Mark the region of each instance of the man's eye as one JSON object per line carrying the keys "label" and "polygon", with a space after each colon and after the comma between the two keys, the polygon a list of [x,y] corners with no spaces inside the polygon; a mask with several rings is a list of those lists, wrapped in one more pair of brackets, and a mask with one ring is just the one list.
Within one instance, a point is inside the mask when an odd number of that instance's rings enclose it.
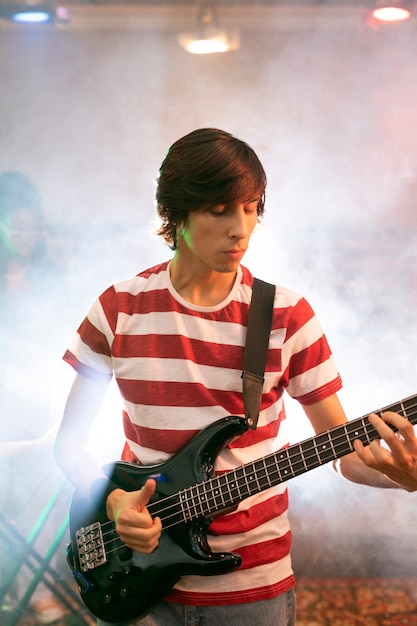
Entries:
{"label": "man's eye", "polygon": [[259,199],[255,199],[246,204],[245,209],[248,212],[252,212],[256,211],[257,212],[258,207]]}
{"label": "man's eye", "polygon": [[216,206],[210,208],[211,213],[215,214],[216,215],[223,215],[226,211],[227,210],[225,205],[216,205]]}

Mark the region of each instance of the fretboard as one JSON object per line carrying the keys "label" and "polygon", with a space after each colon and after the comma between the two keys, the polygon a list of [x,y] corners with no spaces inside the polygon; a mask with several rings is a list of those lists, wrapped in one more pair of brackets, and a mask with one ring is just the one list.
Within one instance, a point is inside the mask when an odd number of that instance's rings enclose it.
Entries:
{"label": "fretboard", "polygon": [[[209,518],[219,513],[234,509],[239,502],[251,496],[345,455],[353,451],[353,441],[359,439],[365,446],[380,436],[368,420],[368,414],[260,459],[242,466],[236,469],[192,486],[170,497],[170,506],[166,501],[164,508],[166,515],[161,515],[165,527],[174,526],[178,523],[189,522],[202,517]],[[417,394],[374,412],[380,415],[386,411],[393,411],[405,417],[413,424],[417,424]]]}

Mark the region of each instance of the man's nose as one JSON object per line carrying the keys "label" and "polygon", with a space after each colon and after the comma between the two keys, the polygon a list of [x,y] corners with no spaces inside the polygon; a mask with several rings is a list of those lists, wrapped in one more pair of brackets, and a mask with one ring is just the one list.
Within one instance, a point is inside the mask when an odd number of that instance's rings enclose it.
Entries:
{"label": "man's nose", "polygon": [[242,239],[248,236],[249,232],[246,213],[244,209],[244,205],[238,205],[232,215],[232,220],[229,231],[229,236]]}

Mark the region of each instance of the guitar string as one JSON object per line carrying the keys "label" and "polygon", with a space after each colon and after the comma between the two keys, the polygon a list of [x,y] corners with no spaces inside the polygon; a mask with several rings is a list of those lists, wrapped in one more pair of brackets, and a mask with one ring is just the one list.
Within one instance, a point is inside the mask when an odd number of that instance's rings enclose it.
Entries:
{"label": "guitar string", "polygon": [[[232,489],[241,493],[239,487],[248,487],[250,492],[250,487],[247,482],[249,474],[245,471],[250,467],[251,468],[258,464],[262,464],[263,461],[274,461],[270,464],[265,462],[264,465],[265,470],[272,468],[275,470],[270,474],[274,473],[282,479],[280,470],[277,466],[281,460],[288,461],[288,467],[292,469],[289,478],[296,474],[293,468],[295,464],[300,463],[300,460],[292,463],[288,455],[288,447],[286,450],[280,451],[269,456],[265,460],[264,458],[231,471],[235,473],[240,471],[241,475],[240,477],[236,476],[236,481],[230,481],[229,473],[219,476],[214,477],[202,483],[198,483],[178,493],[180,494],[184,494],[190,491],[191,498],[201,498],[203,494],[206,500],[202,503],[200,500],[200,508],[207,504],[207,499],[210,499],[210,490],[203,493],[201,492],[193,495],[191,492],[194,489],[198,489],[207,485],[212,485],[213,492],[211,498],[215,499],[218,490],[221,486],[221,480],[224,476],[225,480],[224,483],[232,483]],[[301,449],[304,442],[299,443],[301,444],[296,444],[290,449],[298,448],[302,464],[305,460],[307,466],[309,459],[313,458],[315,459],[320,456],[315,445],[310,445],[310,448]],[[160,504],[173,499],[176,501],[172,504],[156,511],[156,513],[162,514],[167,512],[174,508],[177,509],[172,515],[168,515],[164,517],[165,520],[169,520],[169,518],[178,513],[178,501],[176,499],[176,493],[163,499],[154,504],[153,502],[154,507],[160,507]],[[356,438],[361,435],[361,430],[368,440],[370,432],[375,436],[376,432],[370,425],[363,422],[360,428],[351,429],[350,436]],[[337,458],[336,450],[341,444],[337,442],[337,438],[332,440],[333,446],[330,443],[330,439],[325,451],[330,453],[332,458]],[[349,422],[339,427],[336,428],[344,431],[342,438],[345,445],[347,432],[344,429],[353,423]],[[272,487],[271,480],[268,480],[268,484],[262,488],[267,489],[270,485]],[[190,522],[195,517],[199,517],[196,509],[194,517],[191,514]],[[314,455],[309,457],[306,453],[309,451],[314,451]],[[349,441],[348,450],[352,450],[352,443]],[[317,436],[320,438],[327,435],[327,432]],[[169,525],[165,525],[164,528],[169,528],[174,524]],[[307,443],[311,444],[313,440],[307,440]],[[323,461],[327,464],[331,459]],[[204,515],[204,511],[201,509],[201,515]],[[220,511],[224,506],[219,505]],[[148,508],[149,509],[153,508],[151,504]],[[239,485],[239,481],[243,481],[240,485]],[[287,479],[286,475],[283,481]],[[416,405],[410,408],[415,408]],[[236,488],[235,483],[238,483]],[[360,418],[363,420],[367,418]],[[192,505],[188,508],[191,509]],[[357,425],[357,419],[355,425]],[[283,457],[280,459],[277,457]],[[246,495],[242,497],[248,497]]]}
{"label": "guitar string", "polygon": [[[330,458],[318,463],[324,464],[338,457],[336,450],[341,446],[346,445],[346,438],[350,435],[346,452],[353,450],[353,439],[358,439],[362,434],[368,440],[371,433],[374,439],[379,437],[376,431],[370,423],[366,423],[367,415],[352,422],[348,422],[331,430],[340,432],[341,434],[333,440],[330,438],[329,431],[320,434],[313,438],[291,446],[291,450],[298,449],[301,456],[301,460],[307,465],[311,459],[321,458],[319,454],[330,453]],[[201,483],[197,483],[180,492],[175,495],[184,495],[188,493],[193,497],[210,497],[210,489],[193,495],[191,492],[193,489],[200,490],[207,485],[212,486],[212,495],[213,501],[217,496],[217,492],[221,484],[223,477],[225,483],[231,483],[243,481],[239,486],[243,488],[247,481],[248,475],[247,471],[250,467],[253,474],[256,464],[264,465],[266,469],[274,468],[275,472],[283,482],[297,474],[292,471],[289,476],[282,476],[279,467],[279,462],[286,461],[290,470],[295,463],[292,464],[288,455],[289,447],[261,459],[256,460],[220,476],[216,476]],[[172,504],[162,509],[161,504],[168,501],[174,497],[174,494],[156,502],[147,507],[151,514],[155,508],[154,514],[162,517],[167,520],[178,512],[175,512],[171,515],[162,515],[176,507],[178,511],[178,504],[181,505],[181,502],[176,501]],[[315,444],[320,439],[328,438],[326,449],[322,449],[320,453]],[[417,414],[417,403],[407,408],[409,419]],[[301,447],[309,443],[309,448],[303,448]],[[233,489],[239,491],[239,487],[233,486]],[[352,429],[352,425],[356,427],[360,422],[360,426]],[[200,503],[200,508],[206,503]],[[235,474],[241,473],[240,478]],[[309,456],[307,452],[314,452]],[[232,475],[237,478],[233,481]],[[194,517],[200,517],[197,513]],[[172,526],[164,526],[169,529]],[[188,522],[194,518],[192,516]],[[410,409],[414,411],[411,414]],[[222,509],[223,505],[218,507]],[[266,464],[272,461],[269,465]]]}
{"label": "guitar string", "polygon": [[[155,503],[153,503],[154,507],[159,507],[161,503],[167,502],[174,498],[175,502],[167,507],[155,511],[159,514],[165,513],[174,508],[177,509],[171,515],[167,515],[163,518],[166,522],[171,517],[177,517],[178,513],[178,502],[176,499],[176,495],[183,494],[190,492],[191,498],[200,497],[200,502],[201,516],[198,512],[196,506],[195,508],[194,517],[191,512],[192,506],[189,506],[190,521],[204,515],[203,505],[207,505],[211,497],[214,503],[218,494],[218,490],[221,485],[221,479],[224,478],[224,483],[230,482],[234,483],[235,482],[239,485],[232,488],[239,493],[238,501],[248,496],[246,495],[242,495],[240,490],[244,487],[248,489],[251,494],[251,488],[247,481],[249,476],[246,472],[247,469],[263,462],[265,470],[270,470],[271,467],[270,475],[275,474],[283,482],[289,478],[293,477],[297,473],[294,473],[293,465],[294,465],[288,457],[288,447],[286,450],[280,451],[265,458],[233,470],[231,471],[235,473],[240,471],[242,475],[239,477],[236,476],[236,481],[231,481],[228,473],[221,476],[217,476],[202,483],[198,483],[176,494],[167,497]],[[363,430],[364,437],[365,435],[368,440],[371,432],[375,437],[376,431],[370,424],[365,423],[366,416],[355,421],[354,425],[361,423],[360,428],[348,429],[354,422],[348,422],[336,428],[338,430],[343,430],[344,432],[341,437],[345,445],[347,433],[345,429],[351,430],[350,435],[354,435],[354,438],[358,438]],[[302,459],[306,461],[306,466],[309,459],[319,457],[318,451],[314,445],[307,449],[302,450],[301,446],[304,443],[311,443],[318,438],[328,435],[328,432],[319,435],[311,440],[307,440],[291,447],[291,449],[298,448]],[[282,456],[288,463],[288,467],[291,468],[291,473],[283,479],[279,467],[278,468],[279,462],[278,456]],[[334,455],[331,444],[329,445],[326,451],[330,451],[332,455],[332,458],[337,458],[336,450],[341,444],[337,442],[337,438],[333,440]],[[212,494],[210,497],[210,490],[206,490],[203,495],[201,492],[194,495],[191,493],[193,489],[201,489],[201,486],[205,487],[207,485],[212,485]],[[263,490],[268,488],[273,485],[270,478],[267,477],[267,483],[262,486],[259,485],[260,489]],[[178,521],[170,524],[164,524],[164,529],[167,529],[177,525]],[[314,455],[309,457],[304,453],[314,450]],[[417,404],[407,407],[407,412],[415,408]],[[109,521],[101,525],[103,527],[109,524],[114,526],[113,522]],[[111,530],[121,542],[123,544],[115,531]],[[348,450],[352,450],[351,443],[348,441],[349,445]],[[201,499],[202,494],[205,498],[205,500],[202,504]],[[409,418],[417,414],[417,411],[414,411]],[[270,461],[271,459],[273,462],[269,464],[263,461]],[[221,504],[218,508],[221,510],[224,508]],[[325,461],[325,463],[329,462],[331,459]],[[182,522],[188,520],[180,520]],[[150,509],[151,505],[147,507]],[[238,483],[242,480],[241,484]],[[114,537],[110,540],[113,541]]]}
{"label": "guitar string", "polygon": [[[314,437],[235,469],[222,475],[213,477],[201,483],[197,483],[183,490],[148,505],[149,512],[159,516],[166,522],[175,517],[176,521],[163,525],[164,531],[179,524],[204,516],[204,509],[211,499],[216,503],[220,488],[229,485],[229,495],[232,489],[239,494],[239,499],[230,501],[235,503],[249,496],[252,488],[247,481],[251,474],[256,474],[255,465],[263,465],[267,482],[261,486],[256,477],[260,492],[276,484],[270,477],[275,474],[281,483],[297,475],[293,466],[298,463],[307,466],[312,459],[320,458],[320,454],[331,453],[331,458],[318,464],[325,464],[338,457],[336,450],[341,446],[347,446],[346,454],[353,449],[353,440],[364,436],[368,442],[371,433],[374,440],[379,437],[370,423],[365,422],[367,415],[352,422],[348,422]],[[114,523],[110,520],[101,524],[101,528],[112,527],[103,532],[103,546],[109,545],[111,542],[119,540],[121,545],[107,552],[109,554],[125,546],[115,530]],[[199,507],[202,513],[198,513],[196,504],[194,507],[194,516],[191,511],[193,505],[188,505],[190,518],[178,520],[178,513],[185,513],[179,499],[181,495],[185,497],[187,493],[192,499],[199,498]],[[410,421],[417,414],[417,402],[404,409],[403,404],[408,398],[388,408],[392,410],[398,405]],[[287,451],[299,448],[300,460],[292,463]],[[327,448],[320,453],[315,444],[317,440],[328,438]],[[287,462],[290,474],[283,477],[279,465],[283,460]],[[340,431],[341,435],[331,441],[330,436],[332,431]],[[197,491],[203,487],[206,491],[192,495],[192,489]],[[248,495],[242,495],[243,488],[248,489]],[[162,509],[160,505],[175,500]],[[108,540],[104,540],[104,536],[115,534]],[[224,509],[227,505],[219,505],[218,510]],[[302,449],[303,444],[309,444],[309,448]],[[230,474],[235,475],[235,480],[230,479]],[[387,409],[382,409],[376,413],[383,413]],[[213,512],[217,509],[210,508],[208,512]],[[309,457],[307,452],[314,452]],[[239,478],[236,473],[242,473]],[[186,498],[187,503],[191,498]],[[204,501],[200,500],[204,495]],[[250,472],[246,471],[251,468]]]}

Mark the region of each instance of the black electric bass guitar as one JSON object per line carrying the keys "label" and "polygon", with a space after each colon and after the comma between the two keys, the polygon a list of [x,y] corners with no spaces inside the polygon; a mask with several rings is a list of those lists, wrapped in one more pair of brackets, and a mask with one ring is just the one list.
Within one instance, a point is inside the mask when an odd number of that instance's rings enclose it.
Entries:
{"label": "black electric bass guitar", "polygon": [[[214,463],[217,453],[232,439],[248,430],[244,419],[234,416],[223,418],[197,434],[182,450],[165,463],[152,466],[140,466],[124,462],[118,462],[104,467],[106,474],[123,489],[129,491],[140,489],[149,477],[157,480],[157,491],[148,506],[149,513],[162,519],[163,531],[158,548],[150,555],[143,555],[132,551],[124,545],[115,530],[114,523],[99,511],[101,507],[75,493],[70,508],[70,530],[71,540],[67,550],[67,559],[78,585],[81,596],[88,609],[98,617],[110,622],[128,621],[142,617],[164,598],[179,579],[186,575],[215,575],[229,572],[239,567],[242,558],[236,553],[212,553],[207,541],[207,531],[211,521],[218,515],[234,510],[243,499],[345,455],[353,450],[353,441],[359,438],[365,445],[380,437],[368,420],[366,415],[219,476],[214,475]],[[413,424],[417,424],[417,394],[376,412],[394,411],[403,415]]]}

